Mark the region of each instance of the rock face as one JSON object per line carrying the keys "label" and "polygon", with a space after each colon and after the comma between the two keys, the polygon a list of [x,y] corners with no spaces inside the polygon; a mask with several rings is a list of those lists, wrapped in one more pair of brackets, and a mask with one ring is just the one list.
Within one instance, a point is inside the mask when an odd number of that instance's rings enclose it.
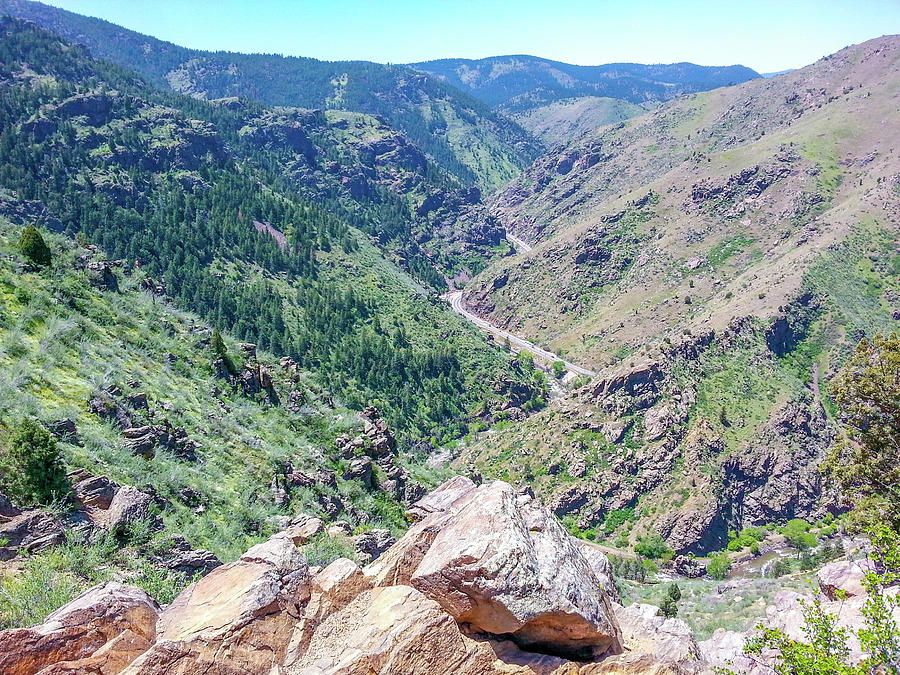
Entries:
{"label": "rock face", "polygon": [[[10,517],[4,522],[0,518],[0,560],[8,560],[20,553],[31,553],[41,551],[51,546],[65,542],[65,531],[62,523],[52,512],[41,510],[30,510]],[[6,513],[16,513],[15,509],[10,505],[5,509]]]}
{"label": "rock face", "polygon": [[612,612],[609,594],[571,537],[550,513],[536,504],[530,496],[517,494],[509,485],[498,481],[463,492],[446,511],[436,511],[412,528],[404,538],[375,564],[376,585],[409,585],[435,601],[458,622],[470,624],[477,631],[507,636],[529,649],[582,658],[593,658],[621,651],[620,637]]}
{"label": "rock face", "polygon": [[154,643],[159,607],[143,590],[113,582],[107,582],[89,590],[47,618],[44,623],[33,628],[11,630],[0,633],[0,671],[6,675],[25,675],[59,673],[94,673],[111,674],[119,672]]}
{"label": "rock face", "polygon": [[840,591],[848,597],[853,597],[866,595],[866,590],[863,583],[866,573],[873,571],[873,567],[867,560],[853,561],[848,560],[829,563],[820,569],[816,574],[819,587],[824,596],[831,601],[838,600],[838,595]]}
{"label": "rock face", "polygon": [[308,600],[310,575],[303,555],[288,537],[277,535],[268,541],[250,549],[236,562],[217,568],[203,579],[184,590],[160,616],[157,642],[124,672],[130,675],[191,675],[202,672],[211,675],[235,675],[247,673],[265,673],[282,662],[292,627],[300,613],[299,608]]}

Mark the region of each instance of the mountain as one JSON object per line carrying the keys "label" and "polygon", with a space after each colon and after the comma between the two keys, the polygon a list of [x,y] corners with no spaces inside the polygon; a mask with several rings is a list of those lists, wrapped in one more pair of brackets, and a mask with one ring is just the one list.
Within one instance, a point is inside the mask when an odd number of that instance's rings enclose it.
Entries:
{"label": "mountain", "polygon": [[727,544],[729,531],[794,518],[816,519],[840,509],[815,467],[835,439],[835,412],[827,383],[860,337],[897,330],[900,308],[898,233],[900,194],[897,139],[900,135],[900,37],[888,36],[851,47],[791,73],[680,98],[641,116],[594,131],[546,154],[488,202],[487,212],[534,250],[496,262],[467,285],[462,302],[480,317],[599,373],[578,395],[500,434],[488,434],[460,451],[459,468],[533,485],[571,525],[625,545],[658,534],[678,553],[704,553]]}
{"label": "mountain", "polygon": [[587,96],[614,98],[638,104],[650,101],[665,101],[681,95],[740,83],[759,77],[758,73],[744,66],[711,67],[685,63],[650,65],[620,63],[591,66],[574,65],[526,55],[510,55],[473,60],[467,59],[444,59],[409,64],[411,68],[431,74],[453,86],[470,93],[493,108],[509,113],[528,110],[561,100]]}
{"label": "mountain", "polygon": [[[480,424],[506,408],[540,405],[542,386],[532,373],[509,368],[510,359],[447,309],[424,282],[444,283],[413,238],[414,218],[435,218],[478,196],[461,189],[403,137],[375,118],[356,113],[270,108],[238,100],[207,102],[153,88],[135,74],[93,57],[32,24],[6,18],[0,20],[0,86],[3,90],[0,187],[4,188],[0,212],[102,245],[111,257],[139,267],[184,308],[197,312],[220,329],[298,362],[347,404],[359,410],[374,403],[409,442],[464,433],[470,421]],[[502,229],[479,230],[503,240]]]}
{"label": "mountain", "polygon": [[508,115],[547,147],[568,144],[571,140],[605,125],[620,122],[643,113],[651,104],[646,103],[642,106],[620,99],[602,97],[587,96],[579,98],[563,99],[537,107],[516,112]]}
{"label": "mountain", "polygon": [[308,58],[286,57],[270,54],[247,54],[193,50],[131,31],[102,20],[86,17],[28,0],[1,0],[0,13],[33,21],[69,40],[86,46],[95,56],[113,61],[146,77],[154,85],[206,100],[238,96],[270,105],[355,111],[378,116],[406,135],[441,166],[466,184],[476,184],[488,192],[507,182],[537,155],[537,146],[525,131],[509,120],[493,112],[480,101],[434,78],[426,77],[407,68],[366,62],[326,62]]}

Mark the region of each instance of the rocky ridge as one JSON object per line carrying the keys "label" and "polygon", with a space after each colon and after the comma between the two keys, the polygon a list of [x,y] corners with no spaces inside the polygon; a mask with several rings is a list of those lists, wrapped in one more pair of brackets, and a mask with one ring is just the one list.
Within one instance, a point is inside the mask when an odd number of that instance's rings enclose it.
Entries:
{"label": "rocky ridge", "polygon": [[[553,517],[528,494],[499,481],[478,486],[458,476],[410,507],[409,515],[417,521],[406,535],[366,568],[342,557],[321,568],[308,566],[302,552],[312,530],[309,521],[287,528],[186,588],[170,605],[161,608],[141,590],[113,582],[95,586],[36,626],[0,632],[0,666],[11,675],[56,675],[95,672],[132,675],[207,673],[211,675],[335,675],[339,674],[426,675],[449,671],[462,674],[581,675],[619,674],[700,675],[728,665],[764,672],[765,662],[747,660],[740,654],[747,635],[719,630],[710,640],[698,643],[684,621],[659,616],[656,606],[618,603],[605,555],[571,538]],[[842,625],[859,626],[866,593],[860,584],[865,568],[851,562],[836,562],[818,572],[822,592],[833,599],[838,589],[847,594],[841,614]],[[776,597],[767,621],[795,635],[802,625],[797,594],[784,592]]]}

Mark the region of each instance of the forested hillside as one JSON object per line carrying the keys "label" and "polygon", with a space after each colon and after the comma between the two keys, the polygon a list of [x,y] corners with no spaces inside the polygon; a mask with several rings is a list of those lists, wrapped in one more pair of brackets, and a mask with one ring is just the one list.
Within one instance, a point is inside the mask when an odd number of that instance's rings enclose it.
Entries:
{"label": "forested hillside", "polygon": [[616,98],[634,103],[665,101],[680,95],[737,84],[760,76],[755,71],[744,66],[711,67],[685,63],[646,65],[631,63],[616,63],[593,66],[574,65],[526,55],[511,55],[477,59],[443,59],[411,64],[412,68],[435,75],[449,84],[471,94],[494,108],[510,113],[526,111],[564,99],[587,96]]}
{"label": "forested hillside", "polygon": [[518,125],[493,112],[482,102],[435,79],[402,67],[363,62],[329,62],[268,54],[212,53],[189,49],[137,33],[101,20],[86,17],[28,0],[2,0],[0,13],[34,21],[67,39],[85,45],[94,56],[110,60],[145,76],[152,84],[205,100],[238,96],[272,105],[346,110],[378,115],[403,132],[440,166],[467,184],[477,184],[484,190],[494,190],[515,176],[537,153],[537,145]]}
{"label": "forested hillside", "polygon": [[[294,158],[321,152],[320,162],[341,155],[334,135],[350,124],[344,119],[318,125],[318,143],[302,144],[305,126],[257,123],[287,113],[238,102],[210,103],[153,89],[137,75],[90,57],[84,49],[66,44],[51,34],[16,20],[2,19],[0,46],[0,85],[4,89],[0,111],[0,181],[3,212],[96,242],[129,267],[138,267],[184,307],[198,311],[215,324],[318,373],[329,388],[354,407],[376,402],[389,420],[414,437],[449,437],[464,431],[469,419],[512,404],[532,406],[541,403],[541,385],[529,374],[509,369],[509,359],[442,306],[432,293],[384,258],[354,222],[388,243],[396,233],[387,232],[410,217],[391,217],[413,207],[372,181],[372,198],[348,202],[349,193],[315,192],[316,179],[328,173],[319,167],[294,176],[284,172],[284,143],[266,144],[267,133],[294,133]],[[339,175],[330,184],[346,185]]]}

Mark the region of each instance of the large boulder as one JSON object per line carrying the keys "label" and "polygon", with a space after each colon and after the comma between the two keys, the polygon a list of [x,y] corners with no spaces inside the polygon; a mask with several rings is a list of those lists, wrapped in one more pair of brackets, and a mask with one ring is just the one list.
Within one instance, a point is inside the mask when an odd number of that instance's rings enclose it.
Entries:
{"label": "large boulder", "polygon": [[69,673],[98,673],[113,675],[120,672],[137,657],[149,648],[155,639],[159,607],[143,590],[113,582],[107,582],[92,588],[52,614],[38,627],[0,631],[0,671],[5,675],[43,675]]}
{"label": "large boulder", "polygon": [[276,535],[271,539],[248,550],[238,561],[217,568],[202,579],[186,588],[159,617],[157,643],[124,671],[129,675],[243,675],[247,673],[269,673],[270,669],[282,663],[294,624],[301,614],[301,608],[309,598],[309,568],[301,552],[287,536]]}
{"label": "large boulder", "polygon": [[508,484],[498,481],[465,491],[443,511],[435,511],[418,524],[366,571],[378,586],[409,585],[435,601],[458,622],[471,625],[475,631],[510,637],[524,648],[586,660],[621,651],[620,635],[610,602],[610,594],[583,555],[580,546],[548,511],[542,508],[528,495],[519,494]]}
{"label": "large boulder", "polygon": [[[452,673],[456,675],[477,675],[494,672],[492,665],[497,657],[489,647],[463,635],[457,623],[435,602],[409,586],[391,586],[361,592],[340,610],[328,616],[310,637],[308,647],[284,668],[288,675],[368,675],[375,672],[381,675],[433,675],[437,673]],[[516,669],[505,672],[526,672]]]}
{"label": "large boulder", "polygon": [[441,513],[447,510],[461,496],[468,493],[476,487],[471,480],[463,476],[455,476],[421,499],[410,506],[405,514],[411,520],[417,522],[434,513]]}
{"label": "large boulder", "polygon": [[113,532],[120,532],[130,524],[150,517],[149,509],[152,502],[152,497],[132,486],[126,485],[117,490],[110,503],[109,507],[98,521],[101,526]]}
{"label": "large boulder", "polygon": [[817,579],[820,590],[830,601],[838,600],[838,595],[840,591],[848,597],[861,596],[867,594],[863,583],[866,573],[874,571],[874,567],[870,561],[864,560],[852,561],[848,560],[832,562],[822,567],[817,573]]}

